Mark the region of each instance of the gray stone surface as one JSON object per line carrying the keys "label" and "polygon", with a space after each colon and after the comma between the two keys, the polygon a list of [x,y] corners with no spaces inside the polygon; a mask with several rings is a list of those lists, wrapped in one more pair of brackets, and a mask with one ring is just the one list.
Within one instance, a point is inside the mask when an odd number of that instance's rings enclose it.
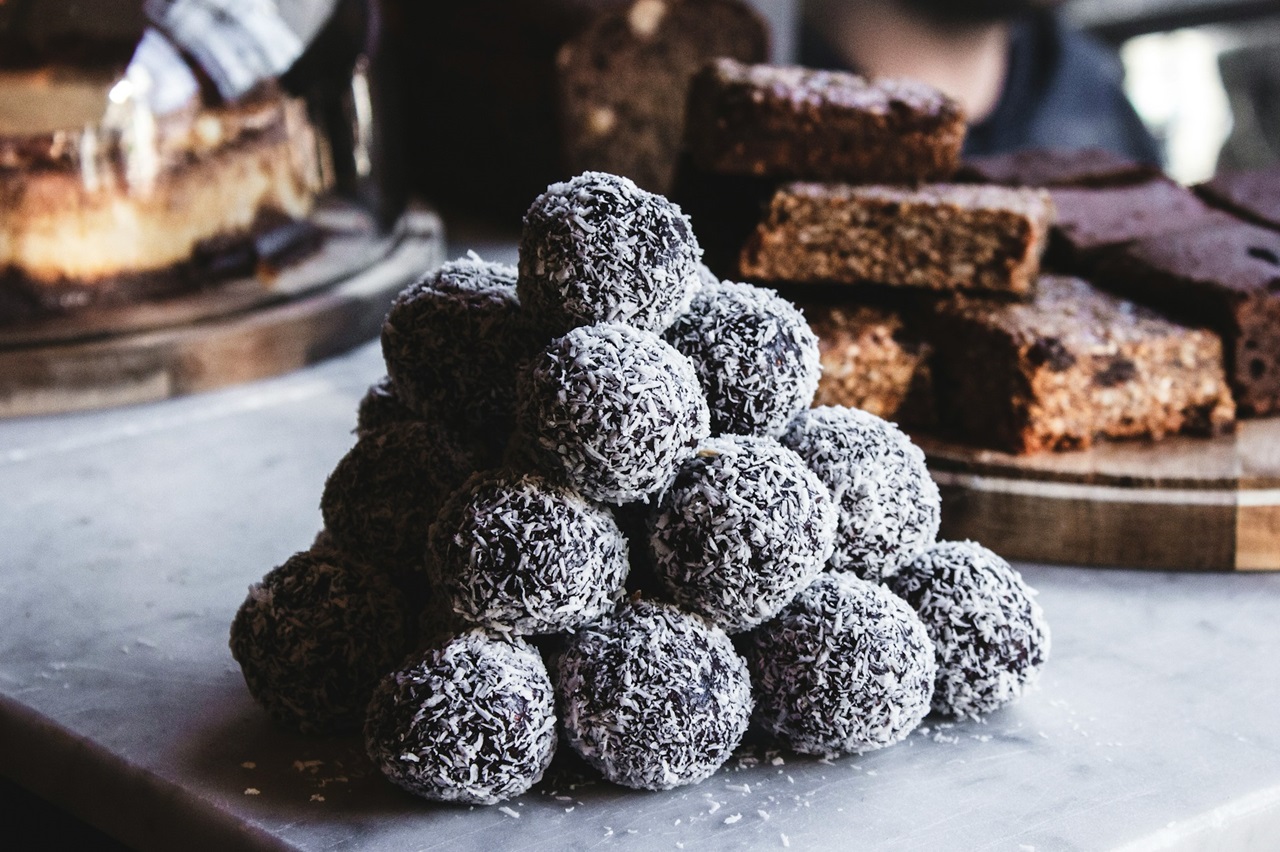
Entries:
{"label": "gray stone surface", "polygon": [[227,648],[228,625],[249,584],[310,542],[320,525],[318,502],[325,476],[352,443],[356,401],[383,370],[376,344],[348,356],[277,379],[165,403],[82,415],[0,422],[0,772],[139,848],[362,849],[381,850],[847,848],[1048,850],[1276,848],[1280,834],[1280,646],[1280,575],[1190,575],[1022,566],[1053,628],[1054,648],[1039,689],[981,724],[931,718],[904,743],[881,752],[826,762],[755,748],[700,786],[663,793],[632,792],[590,778],[572,761],[559,762],[548,780],[503,809],[442,807],[415,800],[372,774],[356,740],[317,740],[280,732],[252,702]]}

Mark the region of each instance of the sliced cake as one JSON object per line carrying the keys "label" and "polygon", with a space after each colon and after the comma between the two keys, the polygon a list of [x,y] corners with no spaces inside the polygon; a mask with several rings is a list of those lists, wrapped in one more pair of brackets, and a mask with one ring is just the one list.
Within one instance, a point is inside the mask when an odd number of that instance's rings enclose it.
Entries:
{"label": "sliced cake", "polygon": [[1148,304],[1179,319],[1208,326],[1222,336],[1229,379],[1242,414],[1263,415],[1280,411],[1280,232],[1240,221],[1220,227],[1179,233],[1176,239],[1158,236],[1133,242],[1107,253],[1097,265],[1098,283],[1124,296]]}
{"label": "sliced cake", "polygon": [[965,131],[965,117],[957,104],[932,87],[914,80],[868,79],[847,72],[821,71],[789,66],[750,65],[722,57],[705,66],[694,79],[689,95],[686,142],[697,166],[716,173],[869,183],[914,183],[948,179],[956,169]]}
{"label": "sliced cake", "polygon": [[1221,341],[1213,332],[1180,326],[1152,311],[1098,290],[1079,278],[1046,275],[1040,281],[1032,302],[1006,304],[963,296],[940,304],[936,311],[934,370],[941,420],[964,440],[1014,453],[1084,448],[1098,438],[1158,437],[1179,432],[1213,434],[1232,427],[1234,408],[1224,373]]}
{"label": "sliced cake", "polygon": [[1046,191],[985,185],[939,184],[913,188],[877,185],[857,186],[842,184],[794,183],[782,186],[773,196],[767,215],[743,249],[740,262],[742,276],[763,281],[867,283],[938,290],[976,290],[1021,295],[1031,291],[1054,211]]}

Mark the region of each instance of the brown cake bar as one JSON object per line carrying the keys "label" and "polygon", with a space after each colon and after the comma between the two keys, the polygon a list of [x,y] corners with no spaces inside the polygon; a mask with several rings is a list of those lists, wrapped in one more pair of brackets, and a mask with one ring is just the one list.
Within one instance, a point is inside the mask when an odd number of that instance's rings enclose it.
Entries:
{"label": "brown cake bar", "polygon": [[960,180],[1016,186],[1050,187],[1069,186],[1112,186],[1136,183],[1157,177],[1160,173],[1159,168],[1132,160],[1099,147],[1074,150],[1056,149],[1028,149],[1007,153],[965,159],[955,177]]}
{"label": "brown cake bar", "polygon": [[664,194],[670,191],[684,131],[686,93],[693,75],[712,57],[727,56],[750,62],[764,61],[769,47],[765,22],[745,0],[635,0],[601,16],[562,46],[556,57],[557,104],[566,173],[573,174],[591,169],[629,176],[645,189]]}
{"label": "brown cake bar", "polygon": [[984,185],[938,184],[915,188],[834,184],[794,183],[782,186],[772,198],[768,214],[743,249],[739,269],[745,278],[768,281],[867,283],[946,290],[980,290],[1019,294],[1029,292],[1035,279],[1053,210],[1046,191]]}
{"label": "brown cake bar", "polygon": [[965,131],[965,118],[959,106],[935,89],[917,81],[890,79],[868,80],[851,73],[765,65],[747,65],[727,58],[708,63],[695,77],[689,93],[686,144],[699,167],[720,173],[865,183],[912,183],[947,179],[956,169]]}
{"label": "brown cake bar", "polygon": [[1223,339],[1229,381],[1242,414],[1261,415],[1280,411],[1280,232],[1241,222],[1220,227],[1146,239],[1116,249],[1103,256],[1097,267],[1098,283],[1118,293],[1157,308],[1171,316],[1213,328]]}
{"label": "brown cake bar", "polygon": [[934,420],[928,344],[910,334],[900,315],[892,311],[866,306],[800,303],[801,307],[819,341],[822,370],[814,405],[838,405],[862,409],[889,420],[910,425],[930,425]]}
{"label": "brown cake bar", "polygon": [[1222,173],[1194,188],[1196,192],[1211,204],[1226,210],[1240,217],[1271,228],[1280,229],[1280,165],[1265,169]]}
{"label": "brown cake bar", "polygon": [[1049,259],[1056,265],[1076,271],[1087,270],[1100,250],[1133,240],[1231,222],[1233,217],[1209,207],[1189,189],[1164,177],[1131,185],[1103,188],[1059,188],[1051,190],[1057,217],[1053,228]]}
{"label": "brown cake bar", "polygon": [[1079,278],[1045,275],[1038,284],[1036,298],[1030,303],[1002,303],[959,297],[937,307],[935,374],[940,419],[967,440],[1018,454],[1088,447],[1095,438],[1159,437],[1178,432],[1216,433],[1231,427],[1235,410],[1224,377],[1221,341],[1212,332],[1179,326],[1151,311],[1098,291]]}

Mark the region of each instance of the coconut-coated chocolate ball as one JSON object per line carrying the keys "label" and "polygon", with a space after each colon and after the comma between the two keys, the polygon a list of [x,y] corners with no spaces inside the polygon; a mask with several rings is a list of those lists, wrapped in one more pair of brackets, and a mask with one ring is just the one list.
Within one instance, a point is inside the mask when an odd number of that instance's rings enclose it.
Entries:
{"label": "coconut-coated chocolate ball", "polygon": [[757,702],[756,717],[762,727],[798,752],[814,754],[861,753],[889,746],[905,738],[928,712],[936,671],[933,643],[917,615],[885,587],[865,581],[847,572],[825,572],[797,596],[778,616],[750,633],[744,642]]}
{"label": "coconut-coated chocolate ball", "polygon": [[829,564],[832,569],[853,571],[859,576],[877,582],[896,573],[901,565],[934,542],[940,525],[941,505],[939,492],[927,469],[922,451],[894,424],[862,410],[837,406],[811,408],[794,419],[781,442],[798,453],[829,489],[839,511],[836,546]]}
{"label": "coconut-coated chocolate ball", "polygon": [[421,416],[439,418],[468,429],[493,431],[499,443],[509,434],[518,364],[537,350],[546,338],[534,335],[521,308],[516,291],[516,269],[507,265],[486,262],[473,255],[450,261],[401,292],[392,305],[382,329],[382,347],[388,375],[399,399]]}
{"label": "coconut-coated chocolate ball", "polygon": [[660,790],[695,783],[713,774],[738,745],[748,725],[752,704],[747,668],[724,632],[698,616],[682,612],[672,605],[635,600],[572,634],[558,660],[557,695],[566,738],[571,747],[610,781],[634,788]]}
{"label": "coconut-coated chocolate ball", "polygon": [[412,628],[406,599],[382,572],[357,563],[335,550],[322,546],[295,554],[252,586],[232,622],[229,644],[252,696],[276,721],[307,733],[332,734],[359,729],[369,697],[378,680],[396,665],[408,648]]}
{"label": "coconut-coated chocolate ball", "polygon": [[656,569],[673,599],[684,608],[703,615],[730,633],[737,633],[762,623],[772,617],[821,571],[835,544],[836,509],[824,485],[796,454],[769,437],[725,436],[704,441],[696,455],[685,463],[657,503],[649,523],[649,541]]}
{"label": "coconut-coated chocolate ball", "polygon": [[932,709],[963,718],[975,718],[993,711],[1018,698],[1036,675],[1050,652],[1050,633],[1041,608],[1019,573],[992,551],[972,541],[939,542],[918,555],[889,581],[889,586],[916,610],[934,642],[937,653],[938,672]]}
{"label": "coconut-coated chocolate ball", "polygon": [[467,804],[493,804],[522,793],[540,780],[554,753],[557,738],[553,688],[539,652],[519,638],[490,635],[475,629],[431,649],[381,680],[369,702],[365,733],[366,750],[374,764],[395,784],[426,799]]}
{"label": "coconut-coated chocolate ball", "polygon": [[670,200],[641,189],[628,178],[601,172],[586,172],[565,182],[553,184],[533,202],[525,217],[519,251],[518,291],[522,302],[548,337],[562,334],[577,326],[618,321],[659,333],[687,307],[692,290],[698,285],[701,252],[689,221]]}
{"label": "coconut-coated chocolate ball", "polygon": [[431,420],[391,424],[363,435],[337,465],[326,482],[320,502],[326,528],[335,544],[364,561],[386,568],[398,577],[422,569],[429,527],[446,498],[480,465],[481,452],[459,441],[445,426]]}
{"label": "coconut-coated chocolate ball", "polygon": [[689,360],[654,334],[616,323],[579,327],[552,342],[535,360],[520,385],[519,426],[545,465],[562,471],[569,483],[590,498],[613,505],[644,499],[668,485],[680,463],[692,455],[698,443],[709,435],[709,414],[701,388]]}
{"label": "coconut-coated chocolate ball", "polygon": [[519,634],[544,634],[572,629],[609,611],[619,600],[628,571],[628,545],[610,512],[565,486],[556,484],[539,475],[499,471],[474,475],[451,498],[433,526],[429,552],[437,559],[441,585],[456,614],[469,623]]}
{"label": "coconut-coated chocolate ball", "polygon": [[664,333],[665,339],[692,360],[708,400],[713,434],[746,434],[778,436],[794,416],[812,404],[821,372],[818,339],[797,307],[771,291],[748,284],[727,282],[706,284],[694,295],[689,309]]}

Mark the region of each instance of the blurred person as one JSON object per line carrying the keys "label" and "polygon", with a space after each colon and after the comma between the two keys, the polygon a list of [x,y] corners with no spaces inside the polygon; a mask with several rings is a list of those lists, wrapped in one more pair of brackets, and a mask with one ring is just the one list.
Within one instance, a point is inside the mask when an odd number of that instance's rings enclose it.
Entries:
{"label": "blurred person", "polygon": [[1147,163],[1160,165],[1160,152],[1156,141],[1139,118],[1123,92],[1123,68],[1117,56],[1102,44],[1068,26],[1057,11],[1058,0],[804,0],[799,49],[801,63],[810,67],[853,70],[873,76],[910,77],[930,83],[961,103],[971,122],[964,151],[967,156],[986,155],[1028,148],[1101,148]]}

